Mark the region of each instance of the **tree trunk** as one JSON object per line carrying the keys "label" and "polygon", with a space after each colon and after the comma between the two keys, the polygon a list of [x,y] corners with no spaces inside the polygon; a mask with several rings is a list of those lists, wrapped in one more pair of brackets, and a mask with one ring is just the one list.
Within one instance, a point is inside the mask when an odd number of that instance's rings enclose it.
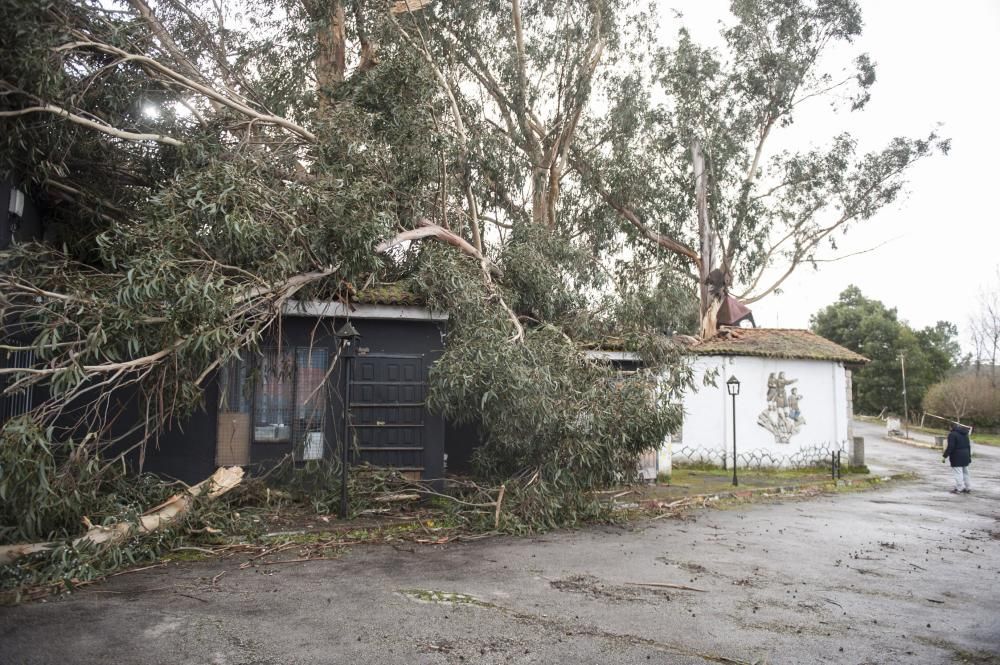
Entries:
{"label": "tree trunk", "polygon": [[722,302],[719,296],[713,295],[708,283],[708,278],[717,261],[716,240],[710,224],[708,201],[708,176],[701,144],[698,139],[693,139],[691,148],[695,183],[696,205],[700,244],[700,257],[698,262],[700,299],[700,313],[701,317],[700,336],[705,339],[714,336],[717,329],[717,314]]}
{"label": "tree trunk", "polygon": [[532,222],[539,225],[548,225],[550,203],[549,176],[548,169],[540,165],[535,165],[532,169]]}
{"label": "tree trunk", "polygon": [[327,2],[320,0],[311,0],[306,3],[307,11],[317,24],[317,53],[315,63],[317,91],[319,98],[318,108],[321,116],[325,115],[331,107],[330,98],[337,85],[344,81],[346,66],[346,20],[343,0],[331,0]]}

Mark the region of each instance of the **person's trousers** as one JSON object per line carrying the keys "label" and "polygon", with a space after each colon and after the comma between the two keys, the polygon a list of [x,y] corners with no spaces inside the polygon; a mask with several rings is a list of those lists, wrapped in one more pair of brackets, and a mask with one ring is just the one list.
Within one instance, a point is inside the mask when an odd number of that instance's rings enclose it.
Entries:
{"label": "person's trousers", "polygon": [[970,477],[968,466],[963,466],[961,467],[952,467],[955,478],[955,489],[959,491],[967,490],[971,490]]}

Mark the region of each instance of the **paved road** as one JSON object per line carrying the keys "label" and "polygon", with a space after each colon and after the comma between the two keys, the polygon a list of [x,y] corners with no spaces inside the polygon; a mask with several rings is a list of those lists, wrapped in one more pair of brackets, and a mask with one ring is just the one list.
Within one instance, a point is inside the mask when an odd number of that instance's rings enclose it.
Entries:
{"label": "paved road", "polygon": [[[530,539],[506,538],[404,551],[386,547],[358,548],[336,561],[237,570],[235,563],[206,562],[128,575],[64,599],[0,610],[0,663],[242,664],[413,663],[791,663],[1000,663],[1000,449],[977,448],[973,467],[976,492],[961,497],[947,494],[949,475],[935,451],[881,441],[878,429],[859,423],[857,432],[866,436],[870,467],[882,471],[913,471],[923,478],[881,490],[694,513],[689,519],[655,521],[629,528],[595,528]],[[680,584],[702,591],[636,585],[635,583]]]}

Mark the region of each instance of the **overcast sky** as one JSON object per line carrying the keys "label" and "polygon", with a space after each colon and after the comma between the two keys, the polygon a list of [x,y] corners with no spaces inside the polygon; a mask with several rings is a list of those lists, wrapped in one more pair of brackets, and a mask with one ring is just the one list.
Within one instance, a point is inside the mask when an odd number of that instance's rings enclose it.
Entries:
{"label": "overcast sky", "polygon": [[[806,266],[787,281],[783,294],[768,297],[752,306],[759,327],[808,327],[810,314],[835,301],[843,289],[853,283],[866,295],[898,309],[899,317],[918,329],[946,318],[960,326],[963,347],[969,349],[967,320],[975,306],[979,289],[991,283],[998,289],[996,270],[1000,263],[1000,168],[1000,0],[860,0],[865,24],[863,35],[843,56],[866,50],[879,67],[872,100],[862,112],[831,115],[823,103],[799,115],[792,140],[804,148],[811,141],[822,142],[846,129],[859,138],[859,150],[879,149],[894,135],[924,136],[941,122],[940,134],[952,138],[951,154],[922,161],[912,169],[906,194],[867,223],[855,227],[838,241],[841,256],[878,246],[871,252],[820,265],[818,272]],[[729,21],[728,0],[659,0],[669,43],[683,20],[698,41],[713,40],[719,18]],[[672,8],[684,13],[682,19],[673,18]]]}

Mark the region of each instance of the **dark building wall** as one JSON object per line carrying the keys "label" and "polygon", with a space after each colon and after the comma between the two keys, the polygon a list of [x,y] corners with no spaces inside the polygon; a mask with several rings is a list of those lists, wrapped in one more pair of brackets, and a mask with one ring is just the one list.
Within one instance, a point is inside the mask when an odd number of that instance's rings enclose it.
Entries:
{"label": "dark building wall", "polygon": [[130,455],[130,466],[136,470],[142,470],[182,480],[187,483],[196,483],[210,476],[215,470],[215,447],[217,384],[213,381],[206,385],[204,405],[180,423],[173,423],[156,441],[148,443],[143,458],[136,454]]}
{"label": "dark building wall", "polygon": [[[369,425],[368,434],[358,435],[361,428],[355,426],[353,434],[361,445],[371,444],[365,455],[372,464],[399,466],[421,466],[423,478],[442,478],[445,472],[443,455],[448,454],[448,470],[468,471],[471,454],[480,441],[476,425],[455,427],[423,408],[380,408],[377,391],[366,399],[361,386],[367,383],[359,373],[380,365],[391,370],[391,365],[421,369],[420,382],[426,382],[428,369],[442,354],[445,322],[425,320],[385,320],[360,318],[350,320],[361,336],[350,352],[355,381],[352,422]],[[108,434],[120,440],[106,453],[110,455],[131,449],[127,459],[131,469],[150,472],[193,483],[208,477],[216,467],[216,440],[218,435],[219,383],[216,376],[207,380],[202,406],[180,421],[169,424],[156,440],[148,442],[144,449],[135,448],[143,433],[136,429],[145,408],[134,388],[118,390],[110,396],[107,413],[114,419]],[[310,347],[327,349],[333,365],[327,384],[326,416],[323,427],[327,458],[339,456],[345,433],[345,406],[348,396],[345,357],[337,357],[341,341],[334,335],[345,320],[286,316],[262,346],[268,348]],[[250,467],[260,470],[292,453],[293,443],[250,442]],[[86,423],[77,426],[84,404],[70,404],[57,426],[57,438],[80,440],[88,434]],[[423,458],[415,465],[413,453],[393,444],[397,431],[415,435],[418,421]],[[401,424],[392,421],[402,411],[405,422]],[[379,444],[397,450],[377,451]],[[422,402],[426,397],[426,386],[417,399]],[[381,421],[390,426],[383,430],[375,424]],[[39,390],[35,404],[45,398]]]}
{"label": "dark building wall", "polygon": [[[211,380],[206,391],[204,408],[160,437],[158,449],[147,448],[144,469],[190,482],[206,478],[215,467],[215,445],[218,408],[218,383]],[[440,355],[443,346],[442,323],[419,320],[352,319],[351,323],[362,336],[349,353],[353,355],[352,370],[355,374],[366,359],[406,356],[416,357],[425,372]],[[290,316],[284,318],[280,328],[272,331],[263,347],[310,347],[327,349],[331,359],[336,358],[340,343],[334,332],[344,324],[345,320]],[[338,455],[344,436],[344,410],[348,395],[344,353],[335,363],[328,380],[327,416],[323,427],[327,457]],[[423,413],[423,478],[439,478],[444,474],[445,424],[439,416]],[[250,465],[260,470],[271,465],[293,452],[293,443],[252,442],[250,448]],[[368,454],[373,457],[391,462],[387,455]],[[361,417],[356,409],[352,421],[357,423]],[[357,403],[357,393],[350,402]]]}

